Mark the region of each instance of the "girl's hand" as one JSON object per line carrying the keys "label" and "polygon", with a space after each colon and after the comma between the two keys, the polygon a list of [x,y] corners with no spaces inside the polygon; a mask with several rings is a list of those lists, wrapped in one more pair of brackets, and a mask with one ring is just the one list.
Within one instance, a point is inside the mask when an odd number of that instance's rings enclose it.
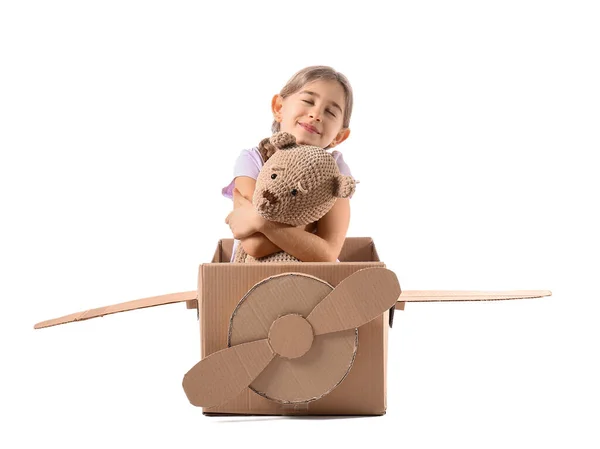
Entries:
{"label": "girl's hand", "polygon": [[239,194],[235,195],[236,192],[234,190],[234,197],[236,197],[236,208],[228,214],[225,221],[229,226],[235,239],[242,239],[260,231],[266,220],[257,213],[251,202]]}

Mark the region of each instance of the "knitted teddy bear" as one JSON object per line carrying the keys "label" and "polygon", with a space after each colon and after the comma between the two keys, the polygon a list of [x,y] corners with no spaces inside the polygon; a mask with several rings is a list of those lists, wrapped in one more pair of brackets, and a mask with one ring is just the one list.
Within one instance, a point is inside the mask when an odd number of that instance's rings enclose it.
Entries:
{"label": "knitted teddy bear", "polygon": [[[264,164],[257,179],[252,202],[258,213],[267,220],[298,226],[304,226],[317,221],[331,209],[337,198],[347,198],[353,194],[357,182],[350,176],[342,175],[332,155],[322,148],[309,145],[298,145],[294,136],[286,132],[279,132],[261,142],[259,148]],[[242,245],[238,245],[233,261],[238,263],[259,262],[300,262],[296,258],[282,251],[260,258],[254,258],[245,252]]]}

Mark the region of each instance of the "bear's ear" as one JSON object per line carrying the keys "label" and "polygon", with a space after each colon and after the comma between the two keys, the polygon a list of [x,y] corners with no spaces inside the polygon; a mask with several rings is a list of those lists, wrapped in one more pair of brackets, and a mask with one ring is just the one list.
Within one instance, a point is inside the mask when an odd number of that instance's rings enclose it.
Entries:
{"label": "bear's ear", "polygon": [[278,132],[273,135],[270,139],[270,143],[278,149],[285,149],[296,145],[296,138],[292,134],[285,132]]}
{"label": "bear's ear", "polygon": [[258,150],[262,158],[264,164],[265,163],[266,163],[269,158],[277,151],[277,148],[270,142],[270,138],[265,138],[260,141],[258,148]]}
{"label": "bear's ear", "polygon": [[352,176],[339,175],[335,179],[335,185],[334,196],[338,198],[348,198],[354,194],[357,182]]}

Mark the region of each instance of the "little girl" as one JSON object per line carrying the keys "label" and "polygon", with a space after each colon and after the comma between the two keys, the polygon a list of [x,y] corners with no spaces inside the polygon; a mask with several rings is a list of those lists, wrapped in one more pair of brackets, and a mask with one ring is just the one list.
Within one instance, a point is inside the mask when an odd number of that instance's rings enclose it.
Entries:
{"label": "little girl", "polygon": [[[235,163],[233,181],[222,190],[223,195],[234,200],[234,210],[225,218],[235,238],[233,253],[239,243],[248,254],[257,258],[266,256],[282,250],[304,262],[332,262],[336,261],[345,240],[350,218],[349,199],[337,199],[330,211],[317,222],[305,227],[297,227],[265,220],[255,210],[251,202],[258,174],[264,162],[257,147],[247,150],[243,150]],[[272,132],[285,131],[295,136],[297,143],[317,146],[327,149],[332,149],[347,139],[350,133],[349,125],[353,102],[352,88],[344,75],[326,66],[311,66],[297,72],[272,100],[273,123]],[[349,167],[345,163],[339,150],[332,153],[342,175],[351,175]]]}

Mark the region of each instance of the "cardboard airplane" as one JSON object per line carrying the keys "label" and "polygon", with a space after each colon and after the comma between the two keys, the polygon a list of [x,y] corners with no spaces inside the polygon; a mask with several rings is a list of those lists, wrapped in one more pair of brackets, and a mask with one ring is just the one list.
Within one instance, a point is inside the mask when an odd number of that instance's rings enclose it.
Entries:
{"label": "cardboard airplane", "polygon": [[337,263],[316,263],[230,264],[233,239],[220,240],[211,263],[200,264],[197,290],[141,299],[85,311],[38,323],[36,329],[137,309],[181,302],[197,310],[201,333],[201,358],[183,377],[183,389],[191,404],[202,407],[204,414],[257,414],[280,415],[306,414],[329,415],[380,415],[386,412],[387,341],[395,309],[404,310],[405,302],[478,301],[536,298],[552,295],[548,290],[484,291],[401,291],[397,276],[379,260],[373,241],[369,238],[347,238]]}

